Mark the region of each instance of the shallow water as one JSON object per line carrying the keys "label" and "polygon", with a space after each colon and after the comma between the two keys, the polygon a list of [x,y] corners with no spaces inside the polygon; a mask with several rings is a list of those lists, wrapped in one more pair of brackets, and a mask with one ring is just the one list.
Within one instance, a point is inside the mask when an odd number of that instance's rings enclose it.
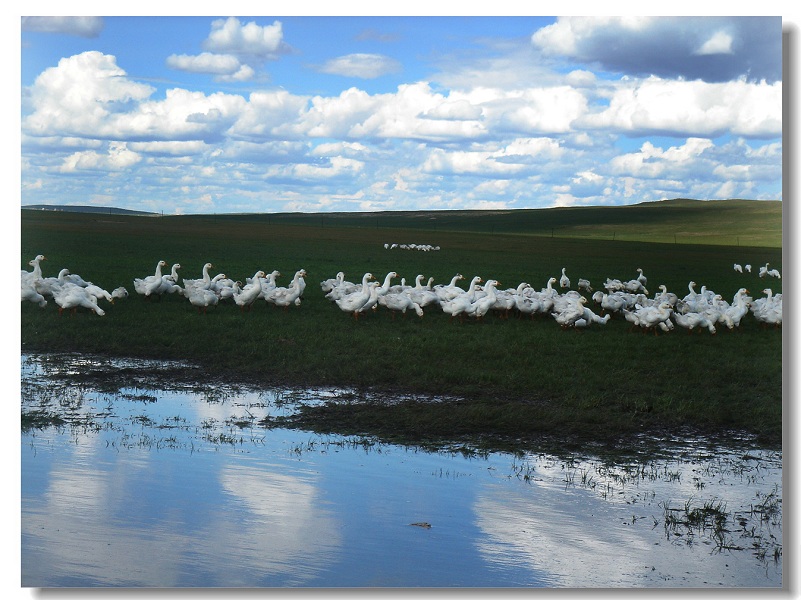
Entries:
{"label": "shallow water", "polygon": [[[131,369],[159,369],[162,363],[115,362],[77,357],[22,357],[22,409],[62,415],[66,422],[22,431],[22,587],[586,587],[780,587],[782,582],[782,454],[751,448],[714,448],[697,439],[671,446],[670,458],[611,465],[590,457],[432,452],[356,438],[260,427],[259,420],[295,409],[298,403],[333,400],[341,390],[276,391],[220,386],[205,393],[189,389],[156,390],[123,382],[118,390],[100,391],[70,381],[70,375],[92,369],[124,369],[129,382]],[[715,528],[711,518],[688,526],[687,513],[705,507],[717,507],[727,517],[724,526]]]}

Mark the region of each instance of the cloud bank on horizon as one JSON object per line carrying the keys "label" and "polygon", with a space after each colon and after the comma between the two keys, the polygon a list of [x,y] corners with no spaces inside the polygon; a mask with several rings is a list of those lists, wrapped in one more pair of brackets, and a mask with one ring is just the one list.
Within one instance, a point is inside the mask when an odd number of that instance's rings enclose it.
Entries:
{"label": "cloud bank on horizon", "polygon": [[512,208],[628,204],[676,197],[782,199],[782,18],[771,17],[22,17],[21,203],[112,206],[170,214],[223,212],[350,211]]}

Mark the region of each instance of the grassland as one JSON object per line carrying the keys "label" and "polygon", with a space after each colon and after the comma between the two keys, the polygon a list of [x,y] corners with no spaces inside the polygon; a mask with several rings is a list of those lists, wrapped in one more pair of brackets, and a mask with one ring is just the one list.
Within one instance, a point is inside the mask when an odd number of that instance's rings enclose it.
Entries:
{"label": "grassland", "polygon": [[[526,211],[527,215],[481,214],[394,215],[226,215],[155,217],[22,211],[21,266],[38,253],[45,254],[44,276],[52,276],[65,267],[110,290],[123,284],[133,293],[132,278],[151,274],[158,260],[181,264],[183,277],[197,278],[205,261],[234,279],[243,279],[260,269],[281,271],[280,284],[287,285],[296,269],[305,268],[309,284],[301,306],[284,311],[262,302],[243,315],[234,305],[222,305],[202,316],[178,295],[150,303],[135,295],[108,308],[105,318],[86,313],[60,317],[52,301],[44,310],[28,302],[21,307],[22,352],[80,352],[194,361],[203,365],[209,386],[220,379],[256,381],[265,385],[340,386],[380,393],[377,400],[342,402],[303,411],[288,424],[310,429],[426,443],[444,439],[482,439],[488,444],[528,444],[545,438],[569,445],[597,442],[614,447],[643,432],[749,432],[773,447],[781,446],[782,400],[782,332],[746,319],[738,330],[714,336],[677,331],[659,337],[632,332],[623,320],[583,331],[562,331],[552,319],[487,318],[484,322],[455,323],[439,310],[427,310],[425,317],[394,318],[382,310],[356,322],[324,298],[317,283],[342,271],[353,281],[369,270],[380,279],[392,269],[409,282],[419,273],[445,284],[457,273],[498,279],[505,288],[527,281],[538,290],[564,267],[574,281],[584,276],[598,289],[607,277],[633,278],[642,267],[653,292],[660,283],[682,297],[691,279],[731,299],[738,288],[747,287],[757,298],[768,284],[779,293],[782,281],[758,279],[755,268],[767,262],[781,270],[781,204],[756,202],[708,203],[679,202],[615,209]],[[438,244],[439,252],[385,250],[387,242]],[[676,233],[694,231],[700,221],[708,223],[692,244]],[[753,275],[734,273],[733,262],[755,265]],[[382,401],[402,392],[415,399],[398,402]],[[646,239],[671,242],[630,241],[644,230]],[[732,240],[723,245],[710,243],[715,238]],[[452,397],[449,401],[431,402],[431,397]]]}

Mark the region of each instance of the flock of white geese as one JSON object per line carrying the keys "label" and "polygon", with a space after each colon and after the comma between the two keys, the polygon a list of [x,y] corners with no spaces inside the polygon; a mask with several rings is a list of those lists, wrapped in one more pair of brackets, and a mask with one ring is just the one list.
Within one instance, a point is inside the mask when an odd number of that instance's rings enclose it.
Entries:
{"label": "flock of white geese", "polygon": [[[407,285],[404,278],[398,285],[391,282],[399,277],[395,271],[388,272],[380,283],[371,272],[365,273],[360,283],[346,281],[343,271],[319,284],[326,298],[357,319],[365,313],[384,307],[394,314],[412,311],[422,318],[425,309],[436,307],[443,312],[462,321],[466,318],[480,319],[492,311],[503,317],[513,314],[534,317],[539,315],[552,317],[562,328],[584,328],[594,325],[605,325],[617,313],[641,331],[666,332],[678,326],[691,331],[705,329],[714,334],[721,325],[731,330],[738,327],[745,315],[751,313],[761,323],[780,326],[782,321],[782,293],[774,295],[770,288],[763,289],[765,297],[756,299],[749,296],[747,288],[740,288],[730,303],[704,285],[696,291],[697,283],[690,281],[687,295],[680,298],[660,284],[658,293],[651,298],[646,287],[647,279],[642,270],[637,268],[638,277],[626,281],[607,278],[601,290],[594,292],[590,282],[583,278],[578,279],[577,289],[571,289],[571,282],[563,267],[560,279],[551,276],[542,290],[535,290],[529,283],[523,282],[516,287],[502,289],[496,279],[483,280],[480,276],[473,277],[465,289],[457,284],[465,277],[458,273],[448,284],[433,285],[433,277],[424,282],[424,275],[417,275],[414,285]],[[588,297],[581,293],[590,294],[596,310],[588,307]]]}
{"label": "flock of white geese", "polygon": [[[687,294],[680,298],[660,284],[658,292],[651,297],[646,287],[647,279],[642,269],[637,269],[638,276],[628,280],[606,278],[602,290],[594,291],[589,280],[580,277],[574,290],[564,267],[560,277],[551,277],[540,291],[524,281],[514,288],[502,288],[499,281],[474,276],[465,288],[458,284],[466,278],[458,273],[446,284],[433,285],[433,279],[418,274],[412,286],[403,277],[397,284],[398,273],[391,271],[379,282],[372,273],[364,273],[360,282],[347,281],[343,272],[321,282],[320,287],[326,298],[357,320],[364,314],[382,309],[405,315],[409,311],[421,317],[429,310],[440,310],[454,319],[481,319],[491,312],[505,318],[511,315],[552,317],[563,329],[605,325],[615,315],[628,321],[632,327],[647,332],[669,332],[677,326],[689,330],[706,330],[713,335],[721,326],[733,331],[749,313],[760,323],[780,327],[782,323],[782,293],[774,294],[769,286],[763,290],[764,297],[753,299],[745,287],[739,289],[730,302],[708,288],[689,281]],[[200,312],[227,301],[246,311],[259,301],[285,308],[301,304],[306,284],[306,270],[298,269],[287,287],[277,285],[278,271],[258,271],[243,281],[231,279],[221,273],[211,277],[212,263],[205,263],[199,279],[181,279],[177,262],[165,273],[169,263],[160,259],[153,274],[133,279],[134,291],[147,300],[172,293],[183,296]],[[57,277],[43,277],[40,263],[47,258],[39,255],[30,261],[31,271],[22,270],[22,301],[34,302],[43,307],[52,299],[60,312],[85,308],[101,316],[106,313],[98,304],[128,297],[127,289],[119,287],[110,292],[62,268]],[[780,273],[767,264],[759,270],[759,277],[780,277]]]}
{"label": "flock of white geese", "polygon": [[[133,279],[134,292],[149,300],[171,294],[183,296],[202,313],[228,299],[243,310],[249,310],[258,298],[282,308],[294,304],[299,305],[305,286],[306,271],[301,269],[296,272],[290,285],[285,287],[277,285],[276,280],[281,274],[277,270],[267,274],[261,269],[243,282],[231,280],[225,274],[209,275],[213,265],[207,262],[203,267],[201,279],[181,279],[178,272],[181,268],[180,263],[173,264],[169,273],[162,273],[169,263],[160,259],[153,274]],[[102,300],[112,303],[118,299],[127,298],[129,294],[126,288],[121,286],[110,292],[88,281],[66,269],[62,269],[56,277],[43,277],[41,263],[47,257],[38,255],[28,263],[33,267],[32,271],[22,271],[22,301],[34,302],[43,308],[51,298],[58,307],[60,315],[66,309],[74,313],[78,308],[86,308],[101,316],[106,312],[97,304]]]}

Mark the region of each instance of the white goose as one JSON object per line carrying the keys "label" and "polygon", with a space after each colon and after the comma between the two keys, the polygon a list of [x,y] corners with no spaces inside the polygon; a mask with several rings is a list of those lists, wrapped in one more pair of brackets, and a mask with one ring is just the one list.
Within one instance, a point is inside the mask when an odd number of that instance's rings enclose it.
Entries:
{"label": "white goose", "polygon": [[570,284],[570,279],[567,277],[566,272],[566,268],[562,268],[561,271],[561,277],[559,281],[560,287],[563,288],[570,288],[571,282]]}
{"label": "white goose", "polygon": [[356,291],[334,300],[339,308],[344,312],[351,313],[354,319],[358,319],[358,311],[370,300],[371,294],[371,289],[368,285],[369,281],[375,278],[370,272],[364,274],[361,287]]}
{"label": "white goose", "polygon": [[552,300],[548,300],[551,304],[550,308],[546,309],[545,306],[545,301],[537,291],[533,294],[519,294],[515,296],[515,307],[521,316],[524,315],[529,315],[532,319],[535,315],[547,312],[554,306]]}
{"label": "white goose", "polygon": [[147,286],[145,296],[149,297],[157,296],[160,300],[163,295],[177,293],[180,295],[183,290],[179,284],[179,275],[178,270],[182,268],[178,262],[172,265],[170,274],[162,277],[158,280]]}
{"label": "white goose", "polygon": [[53,298],[58,291],[65,285],[69,283],[67,278],[70,273],[68,269],[64,268],[59,273],[57,277],[48,277],[39,279],[33,281],[34,289],[40,294],[46,298]]}
{"label": "white goose", "polygon": [[671,292],[668,292],[666,286],[663,284],[659,286],[660,292],[659,294],[655,295],[654,300],[658,302],[669,302],[674,308],[678,302],[678,298],[676,294]]}
{"label": "white goose", "polygon": [[87,293],[95,297],[99,300],[103,299],[107,301],[112,304],[114,303],[114,298],[111,293],[100,287],[94,284],[90,284],[84,288]]}
{"label": "white goose", "polygon": [[341,271],[337,273],[336,278],[330,278],[320,282],[321,289],[324,294],[331,292],[335,287],[339,286],[343,282],[345,277],[344,272]]}
{"label": "white goose", "polygon": [[647,331],[652,329],[656,335],[656,327],[665,330],[669,327],[666,323],[670,318],[673,312],[672,307],[669,303],[664,302],[659,305],[654,307],[641,307],[637,308],[635,313],[638,319],[638,325]]}
{"label": "white goose", "polygon": [[584,317],[584,305],[586,302],[586,297],[580,296],[577,298],[571,297],[562,299],[565,301],[557,303],[551,315],[562,328],[574,327],[576,321]]}
{"label": "white goose", "polygon": [[782,294],[778,294],[774,295],[770,287],[763,290],[767,297],[755,299],[751,306],[751,310],[755,318],[762,324],[772,324],[778,327],[782,325]]}
{"label": "white goose", "polygon": [[42,279],[41,261],[46,260],[45,255],[38,255],[27,263],[33,267],[32,271],[28,271],[22,270],[21,272],[22,280],[29,282]]}
{"label": "white goose", "polygon": [[739,327],[742,319],[749,311],[750,307],[749,300],[747,296],[748,292],[747,288],[740,288],[735,295],[732,303],[726,310],[726,315],[730,320],[734,327]]}
{"label": "white goose", "polygon": [[42,255],[38,255],[28,263],[34,269],[30,272],[22,270],[21,275],[21,301],[29,301],[37,304],[43,308],[47,303],[45,297],[35,289],[35,282],[42,280],[42,274],[40,262],[46,258]]}
{"label": "white goose", "polygon": [[500,313],[503,318],[508,318],[510,312],[516,308],[516,298],[523,295],[525,289],[531,288],[529,284],[525,282],[521,282],[517,288],[512,288],[501,290],[495,289],[496,300],[491,307],[491,309]]}
{"label": "white goose", "polygon": [[267,296],[265,296],[266,301],[280,307],[285,309],[293,304],[300,305],[302,293],[304,288],[306,272],[304,269],[299,269],[295,274],[291,283],[288,287],[277,287]]}
{"label": "white goose", "polygon": [[155,274],[142,278],[134,278],[133,281],[135,292],[142,295],[146,294],[147,285],[154,283],[153,282],[161,280],[162,276],[162,268],[167,266],[167,261],[161,260],[156,264]]}
{"label": "white goose", "polygon": [[554,277],[550,277],[546,284],[546,287],[540,291],[547,296],[552,298],[558,295],[558,291],[553,288],[553,286],[558,280]]}
{"label": "white goose", "polygon": [[79,285],[71,283],[67,283],[54,293],[54,300],[59,307],[60,316],[64,310],[70,310],[73,315],[76,313],[77,309],[82,307],[87,308],[100,316],[104,316],[105,312],[97,304],[98,300],[83,287]]}
{"label": "white goose", "polygon": [[453,300],[456,297],[464,293],[466,291],[458,286],[457,287],[457,282],[464,279],[463,275],[457,273],[451,280],[449,284],[445,285],[437,285],[433,288],[438,297],[440,302]]}
{"label": "white goose", "polygon": [[440,306],[445,313],[450,315],[451,319],[457,316],[461,317],[466,311],[470,310],[471,304],[475,301],[479,283],[483,282],[481,276],[475,276],[471,281],[467,291],[463,291],[457,296],[450,300],[440,302]]}
{"label": "white goose", "polygon": [[483,297],[478,298],[469,306],[467,311],[465,311],[468,315],[481,320],[493,307],[496,303],[498,299],[497,289],[498,281],[490,278],[485,284],[483,289],[484,293]]}
{"label": "white goose", "polygon": [[181,289],[176,282],[172,275],[163,275],[158,279],[153,281],[145,285],[143,294],[145,298],[149,298],[156,297],[161,299],[162,295],[171,293],[180,292]]}
{"label": "white goose", "polygon": [[[387,273],[387,274],[383,283],[378,290],[378,295],[382,296],[388,293],[391,287],[396,287],[391,285],[391,280],[398,277],[398,275],[395,271],[391,271]],[[394,289],[393,292],[397,292],[402,291],[406,289],[405,280],[403,278],[400,287]]]}
{"label": "white goose", "polygon": [[689,334],[697,327],[700,329],[705,328],[712,334],[716,334],[716,329],[714,323],[700,313],[691,312],[684,314],[675,311],[672,315],[674,322],[681,327],[687,329]]}
{"label": "white goose", "polygon": [[405,316],[408,309],[412,309],[420,318],[425,314],[421,306],[411,298],[411,292],[400,292],[398,293],[386,293],[381,299],[380,303],[391,311],[393,319],[398,311]]}
{"label": "white goose", "polygon": [[191,304],[197,308],[199,313],[206,314],[208,307],[215,306],[219,303],[219,297],[214,292],[199,285],[188,288],[184,288],[184,294],[188,299]]}
{"label": "white goose", "polygon": [[424,308],[430,305],[439,304],[440,300],[439,296],[432,287],[433,282],[433,278],[429,278],[428,284],[417,289],[417,288],[410,290],[409,295],[410,299],[422,308]]}
{"label": "white goose", "polygon": [[209,289],[212,280],[208,271],[214,267],[211,263],[205,263],[202,269],[202,279],[190,279],[188,280],[184,278],[183,282],[184,284],[183,295],[189,298],[196,289]]}
{"label": "white goose", "polygon": [[262,288],[261,281],[266,275],[262,269],[255,273],[251,279],[251,283],[247,284],[244,288],[240,288],[240,282],[235,282],[231,287],[231,296],[242,313],[246,310],[250,311],[254,303],[260,296],[262,292]]}
{"label": "white goose", "polygon": [[36,291],[32,282],[21,279],[21,301],[23,302],[27,301],[35,303],[42,307],[47,306],[47,301],[44,296]]}

